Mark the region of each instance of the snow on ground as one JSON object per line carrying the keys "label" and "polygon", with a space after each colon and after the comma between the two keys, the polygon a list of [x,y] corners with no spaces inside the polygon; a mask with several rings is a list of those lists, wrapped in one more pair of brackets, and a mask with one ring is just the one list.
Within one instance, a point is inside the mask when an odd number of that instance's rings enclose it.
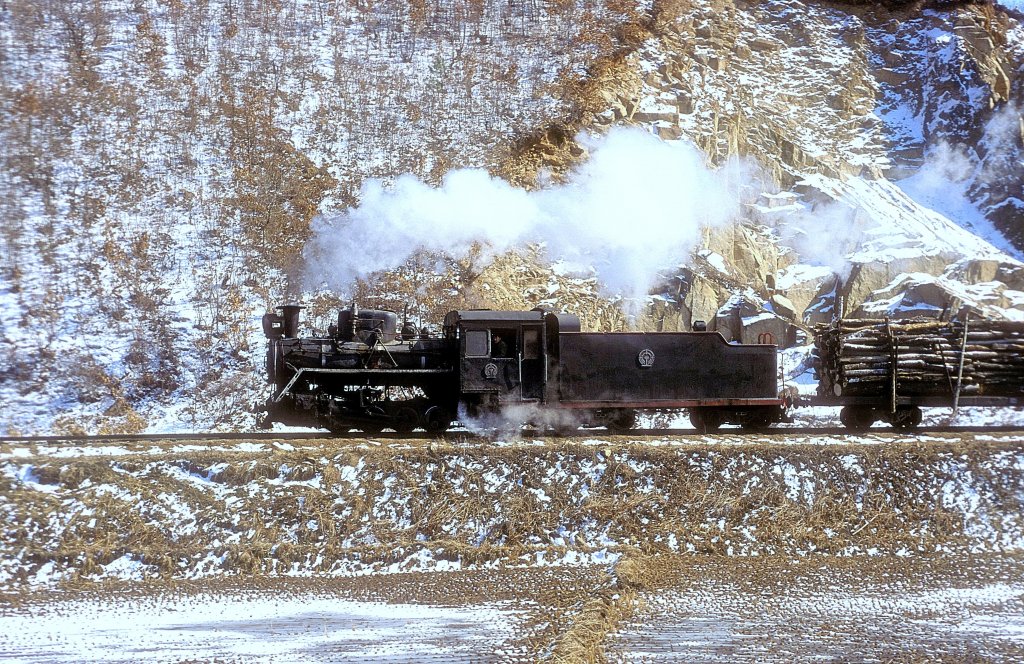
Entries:
{"label": "snow on ground", "polygon": [[33,607],[25,611],[0,609],[0,657],[9,662],[160,662],[182,660],[268,662],[364,662],[465,660],[481,652],[504,655],[500,644],[516,634],[520,614],[496,604],[465,606],[434,606],[427,604],[389,604],[303,596],[295,597],[255,593],[236,596],[161,596],[143,599],[67,600]]}
{"label": "snow on ground", "polygon": [[746,582],[737,584],[729,570],[710,565],[701,571],[704,578],[689,579],[675,587],[644,593],[642,607],[609,639],[608,662],[654,661],[723,662],[912,661],[1017,661],[1024,650],[1024,613],[1021,598],[1024,587],[1015,560],[1003,572],[976,571],[971,564],[935,561],[914,570],[914,564],[880,579],[871,577],[870,565],[860,565],[853,569],[869,572],[859,579],[846,578],[848,571],[830,569],[824,562],[794,569],[772,569],[771,578],[739,574]]}
{"label": "snow on ground", "polygon": [[1024,259],[1024,254],[1010,243],[968,196],[969,181],[950,173],[951,168],[970,169],[970,163],[953,166],[948,163],[951,159],[966,159],[958,156],[950,156],[950,149],[944,147],[936,151],[940,153],[937,157],[927,159],[923,167],[915,174],[897,182],[897,186],[919,205],[929,208],[951,220],[993,245],[997,249],[1018,260]]}
{"label": "snow on ground", "polygon": [[968,258],[993,258],[999,260],[1011,259],[984,239],[974,234],[935,211],[927,208],[910,198],[895,184],[886,180],[868,180],[853,178],[845,181],[814,174],[807,174],[804,183],[826,193],[834,199],[848,204],[872,221],[862,229],[862,240],[857,250],[849,257],[853,262],[890,261],[900,258],[940,254]]}

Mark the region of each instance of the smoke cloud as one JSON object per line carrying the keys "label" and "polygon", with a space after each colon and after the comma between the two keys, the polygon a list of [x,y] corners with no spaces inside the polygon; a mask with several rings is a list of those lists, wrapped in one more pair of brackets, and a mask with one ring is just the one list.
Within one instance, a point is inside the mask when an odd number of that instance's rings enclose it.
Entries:
{"label": "smoke cloud", "polygon": [[807,205],[801,204],[800,209],[787,214],[778,229],[780,243],[795,250],[801,261],[811,265],[827,267],[843,281],[848,277],[853,267],[848,257],[862,240],[864,222],[858,209],[840,200]]}
{"label": "smoke cloud", "polygon": [[991,200],[1019,200],[1022,192],[1021,183],[1024,178],[1024,161],[1020,158],[1024,124],[1019,107],[1011,102],[997,109],[985,125],[983,136],[976,147],[940,140],[928,148],[921,168],[915,175],[899,182],[899,186],[915,201],[936,211],[982,238],[1007,255],[1020,259],[1024,258],[1024,254],[1011,243],[986,215]]}
{"label": "smoke cloud", "polygon": [[314,236],[305,249],[309,287],[327,285],[345,293],[356,278],[399,266],[419,250],[429,250],[459,256],[477,244],[484,248],[485,258],[532,242],[545,248],[548,259],[592,268],[608,293],[632,297],[644,297],[661,269],[682,263],[699,241],[702,227],[722,225],[739,213],[741,186],[750,179],[743,164],[736,162],[714,171],[706,167],[704,154],[692,145],[679,142],[667,143],[639,129],[617,128],[600,138],[578,137],[590,155],[563,183],[532,191],[516,188],[478,168],[448,172],[439,188],[430,186],[410,175],[402,175],[390,187],[376,179],[363,185],[359,206],[314,220]]}

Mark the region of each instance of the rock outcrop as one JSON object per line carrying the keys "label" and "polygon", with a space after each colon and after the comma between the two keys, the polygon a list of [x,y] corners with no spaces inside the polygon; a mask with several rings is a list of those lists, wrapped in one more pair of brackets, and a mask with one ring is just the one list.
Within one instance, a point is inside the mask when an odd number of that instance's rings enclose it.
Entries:
{"label": "rock outcrop", "polygon": [[621,121],[641,125],[665,140],[687,140],[701,147],[714,165],[739,154],[758,164],[750,185],[761,190],[734,226],[709,231],[692,261],[702,276],[719,285],[713,289],[691,278],[688,297],[676,303],[684,327],[706,314],[717,297],[716,326],[733,331],[737,308],[728,299],[743,291],[756,309],[777,295],[789,301],[775,313],[800,326],[832,315],[837,293],[848,311],[888,315],[955,308],[968,303],[998,317],[1024,317],[1014,285],[989,286],[983,295],[968,296],[962,285],[992,283],[1020,272],[1019,252],[1005,242],[1009,255],[960,227],[942,212],[917,201],[894,180],[918,172],[938,142],[978,144],[966,161],[977,169],[1001,159],[1000,165],[972,184],[961,182],[967,195],[983,201],[978,208],[1014,240],[1022,178],[1015,174],[1021,163],[1005,157],[1021,154],[1018,121],[1016,142],[992,139],[992,123],[1013,115],[1022,90],[1013,83],[1024,58],[1008,34],[1024,34],[1014,20],[986,5],[922,11],[915,7],[855,9],[788,0],[766,3],[698,1],[674,14],[661,13],[656,22],[661,32],[630,57],[643,76],[638,98],[635,78],[628,89],[608,94],[613,103],[593,120],[598,127]]}

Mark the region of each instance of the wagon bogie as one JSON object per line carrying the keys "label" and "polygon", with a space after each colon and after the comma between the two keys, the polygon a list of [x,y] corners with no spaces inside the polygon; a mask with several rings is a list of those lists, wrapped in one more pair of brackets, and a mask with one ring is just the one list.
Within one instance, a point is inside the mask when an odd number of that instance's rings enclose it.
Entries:
{"label": "wagon bogie", "polygon": [[913,429],[920,425],[923,417],[921,409],[915,405],[908,405],[904,406],[897,406],[896,410],[888,414],[887,419],[892,426],[901,429]]}
{"label": "wagon bogie", "polygon": [[843,425],[849,429],[854,430],[863,430],[871,427],[876,420],[875,409],[871,407],[857,406],[844,406],[840,412],[840,420]]}
{"label": "wagon bogie", "polygon": [[781,420],[784,414],[783,408],[779,406],[721,407],[708,407],[694,407],[689,409],[689,419],[694,428],[703,433],[709,433],[718,430],[722,425],[727,424],[737,425],[745,430],[758,431],[765,430]]}

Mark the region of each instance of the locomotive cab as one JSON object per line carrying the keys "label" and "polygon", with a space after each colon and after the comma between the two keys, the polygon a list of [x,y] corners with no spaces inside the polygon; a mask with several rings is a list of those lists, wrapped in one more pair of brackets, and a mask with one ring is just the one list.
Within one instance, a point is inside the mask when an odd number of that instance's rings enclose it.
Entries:
{"label": "locomotive cab", "polygon": [[[476,310],[452,311],[445,317],[445,333],[458,355],[458,379],[461,405],[473,416],[504,411],[515,405],[552,405],[558,402],[559,341],[560,333],[580,331],[580,321],[575,315],[553,313],[541,308],[528,311],[504,311]],[[525,413],[538,411],[519,411],[521,416],[530,419]]]}
{"label": "locomotive cab", "polygon": [[471,310],[450,312],[445,320],[446,333],[457,343],[459,358],[459,376],[463,398],[469,406],[494,407],[504,404],[524,402],[540,402],[544,400],[548,374],[548,339],[546,317],[551,315],[542,310],[514,312],[510,311]]}

